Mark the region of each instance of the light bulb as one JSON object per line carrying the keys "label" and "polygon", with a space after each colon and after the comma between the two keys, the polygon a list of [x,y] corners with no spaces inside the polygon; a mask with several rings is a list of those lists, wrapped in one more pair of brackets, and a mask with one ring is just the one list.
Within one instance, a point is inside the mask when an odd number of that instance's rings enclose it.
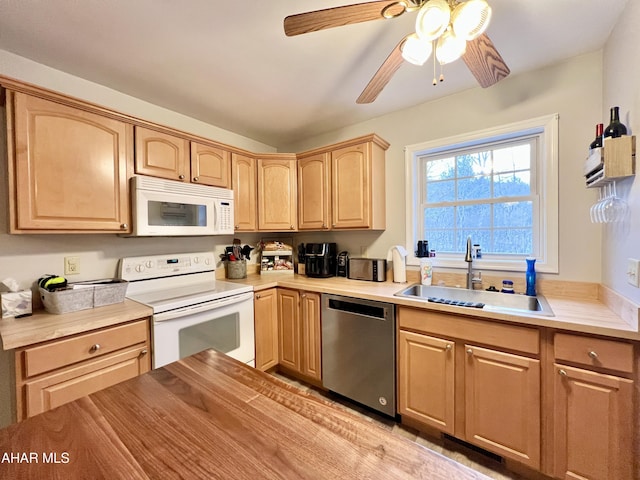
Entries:
{"label": "light bulb", "polygon": [[451,11],[446,0],[429,0],[421,7],[416,19],[416,33],[421,39],[430,41],[439,37],[448,27],[451,16]]}
{"label": "light bulb", "polygon": [[433,47],[430,41],[422,40],[415,34],[411,34],[406,39],[402,46],[402,57],[407,61],[415,65],[422,66],[431,55]]}
{"label": "light bulb", "polygon": [[461,57],[466,52],[466,42],[465,40],[454,35],[451,30],[447,30],[438,40],[436,51],[436,57],[440,64],[442,65],[450,63]]}
{"label": "light bulb", "polygon": [[465,2],[461,3],[456,6],[452,13],[451,22],[455,35],[468,41],[476,38],[484,32],[488,26],[491,18],[492,10],[485,0],[468,0]]}

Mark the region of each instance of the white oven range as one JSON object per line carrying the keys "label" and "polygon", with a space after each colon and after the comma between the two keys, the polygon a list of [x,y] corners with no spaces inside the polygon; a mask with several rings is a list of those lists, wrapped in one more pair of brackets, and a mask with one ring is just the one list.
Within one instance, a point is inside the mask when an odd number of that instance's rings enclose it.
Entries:
{"label": "white oven range", "polygon": [[157,368],[208,348],[213,348],[247,364],[255,366],[253,293],[251,287],[215,279],[215,257],[213,252],[198,252],[121,258],[119,268],[119,277],[128,281],[127,297],[153,308],[152,335],[153,368]]}

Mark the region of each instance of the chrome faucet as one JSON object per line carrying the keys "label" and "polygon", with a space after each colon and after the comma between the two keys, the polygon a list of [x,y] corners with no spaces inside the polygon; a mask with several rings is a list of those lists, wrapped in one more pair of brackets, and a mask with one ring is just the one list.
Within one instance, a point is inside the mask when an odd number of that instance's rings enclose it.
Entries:
{"label": "chrome faucet", "polygon": [[473,262],[472,249],[472,245],[471,236],[467,236],[467,241],[465,257],[465,262],[468,262],[467,283],[466,288],[471,290],[473,288],[473,284],[472,277],[473,279],[472,270]]}

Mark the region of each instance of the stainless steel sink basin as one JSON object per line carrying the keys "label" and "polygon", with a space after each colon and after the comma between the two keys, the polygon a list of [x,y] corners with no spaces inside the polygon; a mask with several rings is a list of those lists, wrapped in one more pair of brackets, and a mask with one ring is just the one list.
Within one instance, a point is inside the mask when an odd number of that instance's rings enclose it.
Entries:
{"label": "stainless steel sink basin", "polygon": [[426,286],[419,284],[414,284],[394,294],[397,296],[466,307],[472,310],[480,307],[484,310],[516,314],[548,316],[555,316],[545,298],[541,295],[534,297],[517,294],[508,294],[488,291],[436,286]]}

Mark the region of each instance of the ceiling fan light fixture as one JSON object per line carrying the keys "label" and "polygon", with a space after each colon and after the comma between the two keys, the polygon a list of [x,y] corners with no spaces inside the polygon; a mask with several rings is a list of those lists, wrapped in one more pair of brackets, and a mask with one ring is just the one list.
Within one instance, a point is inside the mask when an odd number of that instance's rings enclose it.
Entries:
{"label": "ceiling fan light fixture", "polygon": [[463,38],[457,37],[449,28],[438,40],[436,50],[436,57],[439,63],[442,65],[450,63],[460,58],[466,51],[466,42]]}
{"label": "ceiling fan light fixture", "polygon": [[428,0],[419,10],[416,20],[416,33],[421,39],[429,41],[434,40],[444,33],[449,24],[451,17],[451,10],[446,0]]}
{"label": "ceiling fan light fixture", "polygon": [[491,18],[492,10],[485,0],[468,0],[457,5],[453,11],[451,18],[451,22],[455,35],[468,41],[475,39],[485,31],[489,24]]}
{"label": "ceiling fan light fixture", "polygon": [[420,66],[424,64],[431,54],[433,49],[431,41],[423,40],[414,33],[408,36],[402,46],[402,57],[408,62]]}

